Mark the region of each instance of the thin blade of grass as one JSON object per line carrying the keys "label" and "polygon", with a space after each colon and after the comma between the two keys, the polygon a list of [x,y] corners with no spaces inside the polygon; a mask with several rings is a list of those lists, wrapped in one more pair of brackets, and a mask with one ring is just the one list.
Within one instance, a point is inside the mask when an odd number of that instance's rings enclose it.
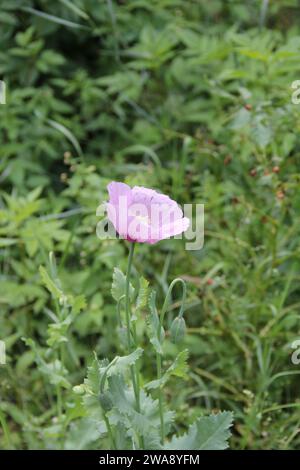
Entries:
{"label": "thin blade of grass", "polygon": [[27,12],[44,19],[58,24],[72,28],[81,29],[90,29],[87,26],[67,20],[64,19],[35,9],[30,7],[21,7],[20,9],[23,11]]}
{"label": "thin blade of grass", "polygon": [[89,20],[89,16],[81,9],[72,3],[68,0],[59,0],[62,4],[68,8],[80,17],[86,20]]}

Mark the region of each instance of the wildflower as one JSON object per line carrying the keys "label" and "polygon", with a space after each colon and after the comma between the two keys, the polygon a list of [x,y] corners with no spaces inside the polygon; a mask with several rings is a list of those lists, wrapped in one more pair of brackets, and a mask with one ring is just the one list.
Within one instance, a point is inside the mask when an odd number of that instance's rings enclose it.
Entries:
{"label": "wildflower", "polygon": [[136,186],[132,188],[123,183],[115,182],[111,182],[108,186],[108,190],[110,198],[106,206],[108,217],[117,232],[120,236],[128,241],[153,244],[159,241],[185,232],[189,226],[189,219],[183,216],[183,212],[176,202],[165,195],[159,193],[152,189]]}

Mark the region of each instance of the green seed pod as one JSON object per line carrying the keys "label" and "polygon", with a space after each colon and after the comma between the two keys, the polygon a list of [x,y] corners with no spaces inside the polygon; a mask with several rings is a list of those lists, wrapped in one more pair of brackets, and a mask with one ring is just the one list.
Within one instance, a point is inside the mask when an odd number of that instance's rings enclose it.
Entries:
{"label": "green seed pod", "polygon": [[110,397],[108,393],[106,392],[102,392],[104,393],[100,393],[99,398],[100,404],[102,408],[105,412],[108,412],[112,407],[112,402]]}
{"label": "green seed pod", "polygon": [[173,321],[171,325],[170,332],[170,338],[173,343],[179,343],[183,340],[186,330],[186,326],[185,321],[183,317],[176,317]]}

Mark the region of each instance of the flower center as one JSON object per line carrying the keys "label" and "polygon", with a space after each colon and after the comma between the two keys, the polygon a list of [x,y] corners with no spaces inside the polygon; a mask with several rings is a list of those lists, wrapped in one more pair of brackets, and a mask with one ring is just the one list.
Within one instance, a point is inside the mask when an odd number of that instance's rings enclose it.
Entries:
{"label": "flower center", "polygon": [[149,224],[150,222],[150,218],[146,215],[136,215],[136,219],[141,222],[145,224]]}

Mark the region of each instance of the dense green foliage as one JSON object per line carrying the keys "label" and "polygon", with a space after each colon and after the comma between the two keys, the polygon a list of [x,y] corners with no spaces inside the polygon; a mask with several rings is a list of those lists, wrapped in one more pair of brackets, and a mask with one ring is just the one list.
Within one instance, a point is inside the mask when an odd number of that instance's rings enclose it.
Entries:
{"label": "dense green foliage", "polygon": [[[0,76],[7,84],[7,105],[0,105],[0,340],[6,340],[7,364],[0,367],[0,448],[47,448],[86,449],[99,448],[99,428],[92,426],[77,388],[85,380],[87,367],[93,375],[94,356],[110,359],[121,350],[117,327],[116,306],[111,294],[113,268],[126,269],[127,247],[124,242],[96,238],[97,205],[107,199],[106,184],[114,180],[156,188],[182,203],[205,203],[205,245],[201,251],[185,251],[183,241],[166,240],[152,247],[137,246],[133,275],[137,279],[144,275],[156,287],[160,303],[170,282],[176,276],[188,281],[185,348],[189,350],[190,371],[184,385],[170,376],[166,398],[176,412],[178,426],[175,430],[183,443],[187,424],[208,413],[226,409],[235,413],[231,448],[284,449],[300,448],[299,365],[291,364],[292,343],[299,335],[300,149],[300,108],[291,102],[291,83],[299,78],[300,30],[297,22],[300,6],[296,0],[265,1],[211,0],[71,0],[0,0]],[[153,356],[143,357],[143,381],[153,380]],[[138,327],[147,342],[145,322],[148,306],[142,305]],[[166,355],[173,361],[179,350],[166,338]],[[180,292],[175,292],[168,320],[171,325]],[[58,307],[56,300],[64,294],[65,303]],[[48,254],[55,251],[57,265]]]}

